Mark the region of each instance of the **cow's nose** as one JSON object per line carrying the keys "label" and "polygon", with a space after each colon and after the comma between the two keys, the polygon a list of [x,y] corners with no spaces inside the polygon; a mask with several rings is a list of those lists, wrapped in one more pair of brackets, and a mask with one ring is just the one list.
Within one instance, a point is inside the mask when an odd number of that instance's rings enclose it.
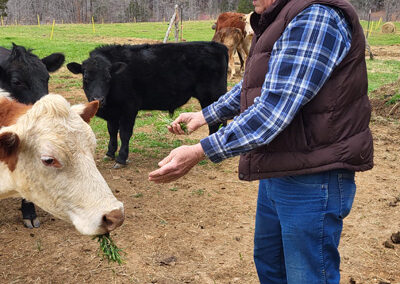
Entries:
{"label": "cow's nose", "polygon": [[109,232],[113,230],[122,225],[122,224],[124,220],[124,214],[122,210],[118,209],[114,210],[112,210],[112,211],[104,215],[102,219],[102,226]]}
{"label": "cow's nose", "polygon": [[105,102],[105,99],[103,98],[96,98],[92,99],[95,100],[99,101],[100,106],[103,106]]}

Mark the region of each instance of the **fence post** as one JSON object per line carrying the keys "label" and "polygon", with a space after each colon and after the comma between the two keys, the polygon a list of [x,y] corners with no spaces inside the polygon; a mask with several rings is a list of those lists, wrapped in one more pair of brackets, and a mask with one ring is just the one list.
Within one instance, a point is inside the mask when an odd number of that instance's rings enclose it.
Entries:
{"label": "fence post", "polygon": [[164,38],[163,43],[166,43],[168,39],[169,34],[171,30],[173,23],[174,23],[177,16],[177,10],[178,6],[176,3],[175,7],[175,11],[172,17],[171,18],[168,29],[167,30],[166,34]]}
{"label": "fence post", "polygon": [[367,30],[366,37],[368,40],[369,32],[370,22],[371,12],[371,8],[369,11],[368,21]]}
{"label": "fence post", "polygon": [[175,6],[175,15],[176,13],[175,22],[175,42],[178,42],[179,40],[179,17],[180,19],[179,13],[179,9],[177,3]]}
{"label": "fence post", "polygon": [[94,18],[92,15],[92,25],[93,33],[95,33],[95,27]]}
{"label": "fence post", "polygon": [[181,5],[180,9],[180,13],[181,27],[181,34],[180,41],[183,41],[183,8]]}
{"label": "fence post", "polygon": [[51,31],[50,40],[52,40],[54,32],[55,20],[56,19],[53,19],[52,30]]}

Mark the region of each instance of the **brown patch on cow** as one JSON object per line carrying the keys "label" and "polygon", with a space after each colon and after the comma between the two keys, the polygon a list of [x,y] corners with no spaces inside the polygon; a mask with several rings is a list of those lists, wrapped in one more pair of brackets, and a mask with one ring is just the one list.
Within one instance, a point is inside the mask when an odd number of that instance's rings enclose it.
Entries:
{"label": "brown patch on cow", "polygon": [[99,107],[99,101],[96,100],[86,104],[85,108],[81,114],[80,114],[83,120],[88,123],[90,122],[91,118],[93,118],[95,114],[96,114]]}
{"label": "brown patch on cow", "polygon": [[10,100],[6,98],[0,98],[0,127],[15,124],[15,123],[19,117],[26,113],[32,106],[33,105],[27,105],[19,103],[18,102],[14,100]]}
{"label": "brown patch on cow", "polygon": [[228,12],[226,12],[219,15],[216,23],[215,24],[215,28],[216,32],[221,29],[225,27],[232,27],[239,28],[245,35],[245,28],[246,22],[245,24],[246,19],[246,15],[242,13]]}
{"label": "brown patch on cow", "polygon": [[1,134],[0,135],[0,160],[7,164],[8,167],[10,171],[14,171],[15,170],[18,159],[19,146],[20,142],[18,135],[14,133],[9,132],[5,132]]}

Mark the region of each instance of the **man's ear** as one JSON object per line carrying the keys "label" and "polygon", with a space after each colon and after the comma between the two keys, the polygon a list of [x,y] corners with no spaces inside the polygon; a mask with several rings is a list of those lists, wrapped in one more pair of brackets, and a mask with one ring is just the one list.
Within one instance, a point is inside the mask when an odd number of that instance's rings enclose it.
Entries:
{"label": "man's ear", "polygon": [[0,134],[0,161],[6,163],[10,171],[14,171],[16,167],[18,159],[20,140],[17,134],[10,132],[5,132]]}
{"label": "man's ear", "polygon": [[127,65],[126,63],[122,62],[115,62],[114,64],[113,62],[110,72],[112,74],[117,74],[117,75],[121,73],[126,69]]}
{"label": "man's ear", "polygon": [[99,101],[96,100],[85,104],[77,105],[72,106],[72,109],[78,113],[82,118],[85,122],[90,123],[90,121],[94,116],[96,114],[99,107]]}
{"label": "man's ear", "polygon": [[81,74],[82,72],[82,65],[78,63],[74,62],[70,63],[68,63],[67,66],[68,70],[74,74]]}

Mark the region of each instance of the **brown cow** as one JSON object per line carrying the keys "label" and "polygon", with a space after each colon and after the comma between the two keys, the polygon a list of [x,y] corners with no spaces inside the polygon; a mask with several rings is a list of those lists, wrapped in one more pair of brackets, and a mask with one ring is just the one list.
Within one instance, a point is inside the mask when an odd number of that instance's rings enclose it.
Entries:
{"label": "brown cow", "polygon": [[[216,35],[222,29],[230,27],[231,28],[236,28],[240,30],[242,34],[242,39],[240,42],[236,43],[237,47],[236,49],[238,53],[241,65],[239,70],[242,70],[244,66],[244,62],[247,57],[249,52],[252,39],[254,33],[250,25],[250,17],[252,13],[247,14],[231,12],[226,12],[219,15],[216,23],[212,27],[216,31],[214,37],[220,37],[223,35]],[[234,67],[233,56],[230,56],[230,60],[229,65],[231,68],[231,78],[235,73],[234,68],[232,70],[232,66]],[[233,36],[231,35],[227,38],[232,38],[228,41],[232,41],[234,38],[238,38],[237,35]],[[226,34],[228,32],[226,30],[222,33]],[[230,48],[227,44],[228,49]]]}
{"label": "brown cow", "polygon": [[229,62],[229,68],[231,73],[230,78],[232,79],[236,73],[234,60],[233,56],[235,53],[237,51],[241,60],[241,68],[242,66],[242,59],[245,55],[243,51],[238,47],[243,44],[244,36],[241,30],[237,28],[231,27],[226,27],[216,31],[216,32],[211,40],[217,42],[224,44],[228,48]]}

